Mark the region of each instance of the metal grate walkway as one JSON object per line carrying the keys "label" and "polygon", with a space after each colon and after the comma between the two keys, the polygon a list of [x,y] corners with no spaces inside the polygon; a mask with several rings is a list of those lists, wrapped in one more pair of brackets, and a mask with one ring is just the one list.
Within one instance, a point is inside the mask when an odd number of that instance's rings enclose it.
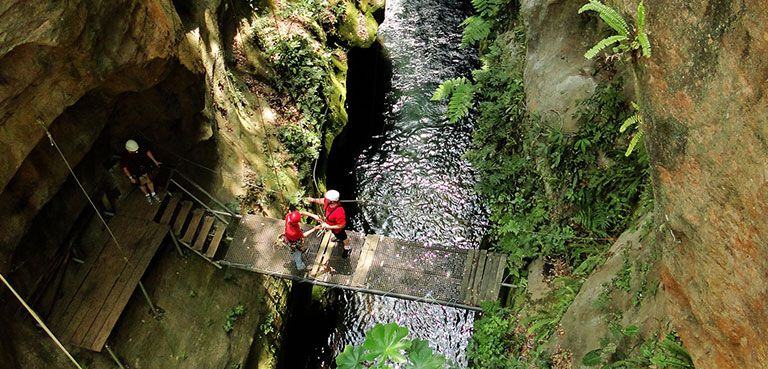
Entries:
{"label": "metal grate walkway", "polygon": [[351,290],[472,309],[476,309],[482,301],[497,300],[507,260],[504,255],[484,251],[427,247],[420,243],[348,231],[352,253],[348,259],[341,258],[342,249],[332,242],[330,232],[316,233],[306,239],[308,250],[303,256],[308,269],[303,273],[296,270],[287,248],[278,238],[284,230],[284,220],[251,215],[243,216],[224,257],[218,263],[273,276]]}

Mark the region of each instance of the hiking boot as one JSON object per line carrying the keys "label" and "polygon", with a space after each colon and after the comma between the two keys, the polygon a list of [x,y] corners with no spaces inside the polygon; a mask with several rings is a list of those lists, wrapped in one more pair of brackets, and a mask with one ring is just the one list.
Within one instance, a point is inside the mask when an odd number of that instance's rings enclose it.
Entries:
{"label": "hiking boot", "polygon": [[160,201],[161,203],[161,200],[158,194],[155,193],[151,195],[152,198],[159,203]]}
{"label": "hiking boot", "polygon": [[342,258],[346,259],[347,258],[348,258],[351,253],[351,249],[344,249],[342,254]]}
{"label": "hiking boot", "polygon": [[148,204],[152,205],[153,201],[152,202],[152,197],[150,195],[146,195],[145,198],[148,203]]}

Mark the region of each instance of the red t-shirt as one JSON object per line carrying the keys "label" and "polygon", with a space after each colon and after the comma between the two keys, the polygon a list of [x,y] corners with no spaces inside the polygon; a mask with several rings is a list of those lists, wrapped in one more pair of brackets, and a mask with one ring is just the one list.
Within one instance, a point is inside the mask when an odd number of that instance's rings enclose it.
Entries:
{"label": "red t-shirt", "polygon": [[[325,214],[325,222],[331,225],[346,225],[346,217],[345,212],[343,208],[340,204],[334,208],[330,208],[329,204],[327,199],[324,199],[323,207]],[[343,226],[341,229],[333,229],[332,232],[336,234],[340,233],[344,228]]]}
{"label": "red t-shirt", "polygon": [[303,232],[300,226],[300,222],[294,223],[289,223],[289,217],[291,213],[288,213],[285,218],[285,237],[287,241],[291,242],[300,241],[303,237]]}

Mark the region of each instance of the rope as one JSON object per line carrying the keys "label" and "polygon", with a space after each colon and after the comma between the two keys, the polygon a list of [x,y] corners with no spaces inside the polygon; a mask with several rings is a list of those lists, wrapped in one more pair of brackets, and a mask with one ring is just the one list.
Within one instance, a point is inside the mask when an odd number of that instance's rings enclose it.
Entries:
{"label": "rope", "polygon": [[131,264],[124,249],[120,245],[111,229],[108,225],[106,221],[86,190],[76,175],[73,169],[46,126],[39,118],[37,121],[45,132],[51,144],[57,151],[74,179],[95,211],[97,215],[106,228],[111,238],[118,249],[121,256],[126,263]]}
{"label": "rope", "polygon": [[37,314],[25,301],[18,293],[10,284],[1,273],[0,278],[7,287],[19,301],[35,320],[43,329],[46,333],[54,342],[58,347],[69,359],[78,369],[84,369],[67,350]]}

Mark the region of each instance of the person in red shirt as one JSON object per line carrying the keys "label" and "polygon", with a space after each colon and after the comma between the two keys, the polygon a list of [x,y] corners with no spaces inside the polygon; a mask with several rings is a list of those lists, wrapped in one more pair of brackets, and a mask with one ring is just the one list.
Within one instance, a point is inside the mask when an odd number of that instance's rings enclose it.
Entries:
{"label": "person in red shirt", "polygon": [[319,225],[305,232],[301,230],[300,223],[303,216],[307,216],[321,223],[321,219],[317,216],[310,213],[298,211],[290,211],[285,218],[285,227],[284,234],[285,240],[288,245],[296,267],[299,271],[303,271],[306,266],[302,259],[302,255],[306,250],[303,246],[305,238],[312,233],[321,228],[321,226]]}
{"label": "person in red shirt", "polygon": [[351,248],[348,237],[345,231],[346,223],[346,215],[344,209],[340,203],[340,195],[338,191],[334,190],[330,190],[325,193],[324,198],[305,198],[306,201],[323,205],[324,214],[323,221],[320,226],[324,229],[331,230],[336,238],[336,242],[341,243],[344,248],[342,255],[343,258],[347,258],[351,252]]}

